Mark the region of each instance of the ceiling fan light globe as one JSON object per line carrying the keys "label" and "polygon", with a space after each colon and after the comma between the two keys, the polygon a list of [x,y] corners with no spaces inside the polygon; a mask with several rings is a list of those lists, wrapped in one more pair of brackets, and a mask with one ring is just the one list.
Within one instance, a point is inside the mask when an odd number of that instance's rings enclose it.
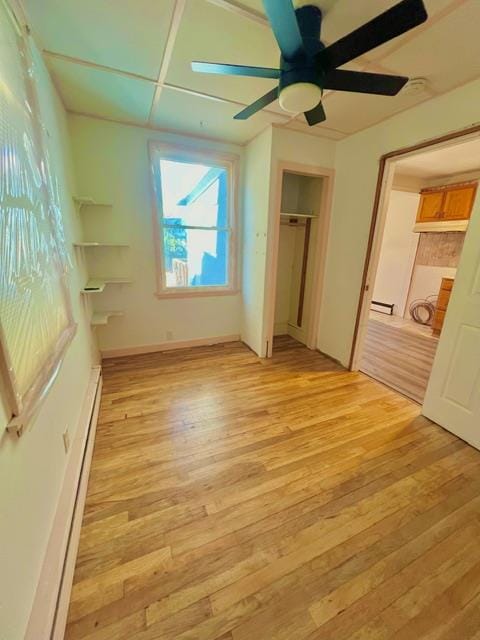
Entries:
{"label": "ceiling fan light globe", "polygon": [[290,85],[282,89],[279,98],[279,102],[282,109],[290,113],[295,114],[309,111],[316,107],[321,100],[322,96],[322,89],[313,83],[303,82],[299,82]]}

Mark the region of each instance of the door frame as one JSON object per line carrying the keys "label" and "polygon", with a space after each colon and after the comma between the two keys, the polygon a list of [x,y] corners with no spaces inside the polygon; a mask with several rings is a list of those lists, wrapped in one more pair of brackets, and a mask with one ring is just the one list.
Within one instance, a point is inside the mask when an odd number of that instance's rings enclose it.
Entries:
{"label": "door frame", "polygon": [[378,266],[385,225],[390,193],[392,189],[395,167],[398,159],[416,155],[425,150],[439,150],[480,137],[480,124],[469,128],[460,130],[407,147],[386,153],[380,158],[378,175],[366,254],[360,290],[349,364],[349,370],[358,371],[365,339],[368,318],[373,292],[373,287]]}
{"label": "door frame", "polygon": [[265,297],[264,306],[263,335],[266,345],[266,358],[272,358],[275,317],[276,289],[280,228],[280,223],[283,177],[285,172],[316,177],[324,179],[318,223],[316,242],[311,253],[314,261],[311,308],[312,312],[307,332],[306,346],[313,351],[317,348],[320,316],[331,214],[333,197],[335,173],[334,169],[313,165],[278,160],[275,172],[275,193],[271,201],[269,214],[266,256]]}

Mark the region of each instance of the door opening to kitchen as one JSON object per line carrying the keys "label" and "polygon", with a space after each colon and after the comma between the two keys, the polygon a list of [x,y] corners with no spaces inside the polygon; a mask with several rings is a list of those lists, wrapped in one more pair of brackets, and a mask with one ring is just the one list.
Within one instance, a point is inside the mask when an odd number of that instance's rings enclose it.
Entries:
{"label": "door opening to kitchen", "polygon": [[421,151],[396,161],[385,200],[385,214],[382,221],[383,229],[377,242],[375,276],[369,279],[371,300],[369,309],[365,310],[354,357],[356,368],[414,400],[423,404],[435,356],[441,335],[477,191],[477,183],[480,177],[480,138],[476,137],[444,148]]}

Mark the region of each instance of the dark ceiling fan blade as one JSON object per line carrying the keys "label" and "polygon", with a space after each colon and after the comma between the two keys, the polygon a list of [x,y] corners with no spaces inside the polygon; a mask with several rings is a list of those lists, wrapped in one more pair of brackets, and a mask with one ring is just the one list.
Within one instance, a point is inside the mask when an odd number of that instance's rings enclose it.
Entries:
{"label": "dark ceiling fan blade", "polygon": [[372,73],[343,70],[336,69],[327,75],[322,83],[324,89],[353,92],[392,96],[396,95],[408,81],[408,77]]}
{"label": "dark ceiling fan blade", "polygon": [[213,74],[256,77],[278,79],[280,76],[280,70],[272,68],[247,66],[239,65],[194,61],[191,63],[192,71]]}
{"label": "dark ceiling fan blade", "polygon": [[428,17],[424,4],[422,0],[404,0],[393,7],[336,42],[317,54],[317,60],[323,70],[328,71],[338,67],[423,23]]}
{"label": "dark ceiling fan blade", "polygon": [[276,39],[284,59],[290,61],[305,52],[303,40],[297,20],[296,14],[291,0],[263,0],[264,7]]}
{"label": "dark ceiling fan blade", "polygon": [[307,121],[310,126],[313,126],[317,124],[326,120],[326,115],[321,100],[318,105],[313,109],[309,111],[304,114]]}
{"label": "dark ceiling fan blade", "polygon": [[234,116],[234,119],[241,120],[246,120],[257,112],[276,100],[278,96],[279,91],[278,87],[276,87],[243,110]]}

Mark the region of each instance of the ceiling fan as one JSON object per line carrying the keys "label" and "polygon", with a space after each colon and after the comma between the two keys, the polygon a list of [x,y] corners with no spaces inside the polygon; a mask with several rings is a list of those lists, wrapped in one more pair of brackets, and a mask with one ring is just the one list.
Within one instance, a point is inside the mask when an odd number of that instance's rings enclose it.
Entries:
{"label": "ceiling fan", "polygon": [[321,100],[324,89],[392,96],[397,94],[408,81],[408,77],[344,70],[338,68],[361,55],[423,23],[428,17],[423,0],[404,0],[326,48],[320,40],[322,12],[316,5],[308,4],[295,9],[291,0],[263,0],[265,10],[281,52],[280,69],[194,61],[191,68],[196,72],[266,78],[279,80],[279,85],[237,114],[234,119],[245,120],[277,99],[284,110],[293,114],[304,112],[308,125],[313,126],[327,119]]}

